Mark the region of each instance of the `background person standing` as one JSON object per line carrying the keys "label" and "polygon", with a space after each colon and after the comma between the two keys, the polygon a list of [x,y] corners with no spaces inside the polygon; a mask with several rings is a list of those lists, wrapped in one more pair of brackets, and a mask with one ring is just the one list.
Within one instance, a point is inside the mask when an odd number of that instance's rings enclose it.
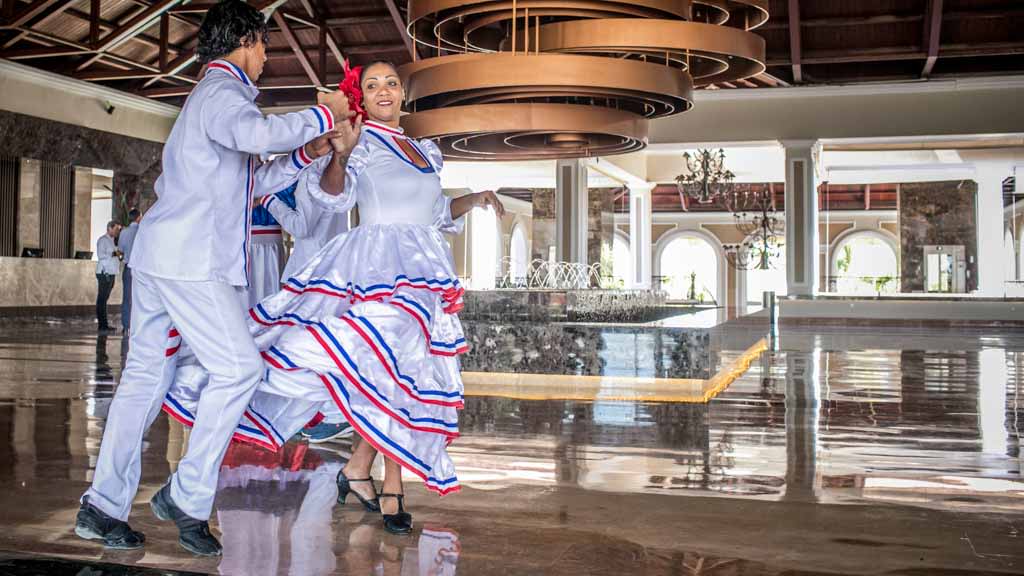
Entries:
{"label": "background person standing", "polygon": [[116,276],[120,267],[118,256],[119,252],[115,246],[115,238],[121,226],[110,220],[107,225],[106,233],[98,238],[96,244],[97,261],[96,274],[98,285],[96,305],[96,314],[99,332],[106,332],[110,331],[107,312],[107,303],[115,282]]}
{"label": "background person standing", "polygon": [[132,248],[141,218],[141,212],[133,207],[128,214],[130,222],[127,228],[123,229],[118,236],[118,248],[123,256],[122,290],[121,321],[123,331],[126,335],[130,329],[132,283],[131,270],[129,264]]}

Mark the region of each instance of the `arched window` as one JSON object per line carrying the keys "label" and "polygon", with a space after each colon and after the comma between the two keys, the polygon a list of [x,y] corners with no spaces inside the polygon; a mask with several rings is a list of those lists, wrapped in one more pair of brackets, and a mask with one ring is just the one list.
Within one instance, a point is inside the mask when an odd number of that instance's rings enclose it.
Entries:
{"label": "arched window", "polygon": [[514,227],[511,235],[510,256],[510,274],[513,285],[518,286],[525,286],[527,279],[527,273],[529,246],[522,223],[517,223]]}
{"label": "arched window", "polygon": [[896,293],[899,289],[898,257],[892,245],[880,232],[865,230],[851,233],[842,238],[837,244],[832,254],[831,272],[836,281],[836,292],[846,294]]}
{"label": "arched window", "polygon": [[[745,271],[746,279],[746,297],[748,309],[761,307],[763,301],[763,291],[774,291],[777,298],[787,295],[786,259],[785,238],[781,236],[769,237],[769,269],[763,270],[755,267]],[[755,262],[759,261],[758,252],[750,256]],[[759,249],[760,244],[755,244]]]}
{"label": "arched window", "polygon": [[613,266],[612,275],[617,286],[624,288],[630,287],[632,274],[632,257],[629,242],[623,235],[617,234],[613,234],[613,251],[612,255],[613,261]]}
{"label": "arched window", "polygon": [[676,236],[667,243],[661,251],[659,261],[659,268],[662,281],[661,288],[667,292],[670,299],[677,300],[695,300],[707,302],[717,302],[719,269],[718,254],[710,242],[697,234],[684,234]]}

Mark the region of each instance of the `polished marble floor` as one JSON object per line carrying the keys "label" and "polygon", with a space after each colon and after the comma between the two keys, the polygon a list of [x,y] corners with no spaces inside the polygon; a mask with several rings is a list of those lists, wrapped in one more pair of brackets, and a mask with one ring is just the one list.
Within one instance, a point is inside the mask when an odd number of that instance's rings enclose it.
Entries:
{"label": "polished marble floor", "polygon": [[[161,416],[146,439],[143,480],[132,522],[150,537],[144,551],[112,552],[76,539],[71,530],[78,497],[89,481],[107,409],[121,371],[123,344],[120,336],[98,337],[86,323],[16,321],[0,325],[0,574],[155,574],[159,573],[288,574],[676,574],[753,575],[810,574],[1024,574],[1024,483],[1019,434],[1024,427],[1024,335],[1018,330],[786,329],[762,351],[757,345],[763,335],[749,323],[714,327],[706,338],[707,369],[695,378],[728,382],[699,399],[682,388],[630,400],[618,393],[629,370],[620,370],[609,380],[584,375],[572,394],[544,393],[543,379],[525,384],[508,374],[475,375],[460,422],[463,434],[451,447],[464,491],[440,500],[410,480],[407,489],[417,528],[410,538],[384,535],[378,519],[352,506],[336,507],[333,478],[351,448],[343,443],[315,447],[293,442],[278,456],[243,447],[232,449],[224,462],[214,524],[226,548],[222,559],[195,559],[176,546],[173,528],[154,521],[145,504],[174,468],[188,439],[185,429]],[[638,387],[646,384],[649,372],[637,364]],[[630,346],[645,346],[638,335]]]}

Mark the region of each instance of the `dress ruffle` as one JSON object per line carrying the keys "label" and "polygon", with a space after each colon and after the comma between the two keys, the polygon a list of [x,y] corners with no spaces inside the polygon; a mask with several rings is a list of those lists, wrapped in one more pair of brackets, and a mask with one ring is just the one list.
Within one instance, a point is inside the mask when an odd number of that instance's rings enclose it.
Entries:
{"label": "dress ruffle", "polygon": [[[458,436],[458,411],[463,405],[463,389],[457,356],[469,350],[456,313],[462,308],[464,291],[454,272],[444,237],[435,227],[410,224],[363,225],[330,241],[297,275],[287,279],[283,289],[249,309],[251,331],[267,365],[264,380],[235,433],[235,439],[276,450],[316,414],[323,401],[331,399],[360,435],[382,452],[424,480],[427,487],[443,495],[458,490],[459,485],[446,446]],[[204,382],[204,372],[185,350],[180,355],[177,378],[169,393],[165,411],[188,425]]]}

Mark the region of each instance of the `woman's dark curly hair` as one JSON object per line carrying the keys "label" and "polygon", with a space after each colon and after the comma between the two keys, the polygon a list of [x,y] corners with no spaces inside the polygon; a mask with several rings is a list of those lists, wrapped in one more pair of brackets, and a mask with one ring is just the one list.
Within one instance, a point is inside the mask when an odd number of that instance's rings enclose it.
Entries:
{"label": "woman's dark curly hair", "polygon": [[241,0],[222,0],[207,12],[200,27],[197,54],[199,61],[204,64],[230,54],[244,43],[249,44],[262,40],[266,44],[269,38],[268,29],[264,16],[260,11]]}

